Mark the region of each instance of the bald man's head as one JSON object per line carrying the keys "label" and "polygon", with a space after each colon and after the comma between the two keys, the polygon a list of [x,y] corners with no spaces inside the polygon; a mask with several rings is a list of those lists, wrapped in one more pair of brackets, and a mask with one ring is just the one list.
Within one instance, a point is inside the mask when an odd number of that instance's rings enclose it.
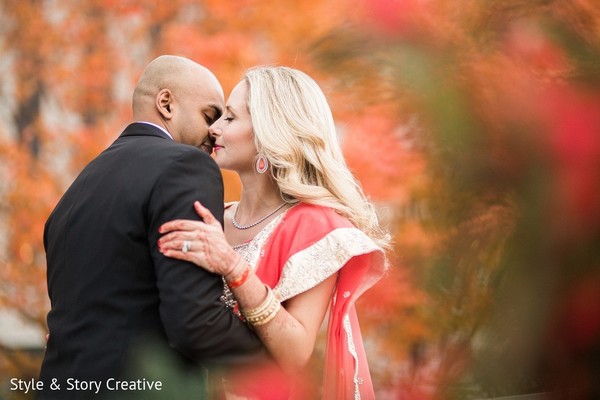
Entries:
{"label": "bald man's head", "polygon": [[183,57],[168,55],[164,55],[155,59],[146,67],[139,80],[134,91],[132,102],[134,120],[151,122],[164,127],[171,134],[175,140],[188,144],[199,146],[206,138],[208,134],[208,126],[222,114],[224,100],[222,87],[212,72],[203,66]]}

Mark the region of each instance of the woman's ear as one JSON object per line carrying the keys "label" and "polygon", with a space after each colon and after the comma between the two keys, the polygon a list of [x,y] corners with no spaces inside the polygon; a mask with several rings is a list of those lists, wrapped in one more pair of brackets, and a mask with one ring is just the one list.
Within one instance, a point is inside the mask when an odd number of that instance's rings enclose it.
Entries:
{"label": "woman's ear", "polygon": [[160,91],[157,95],[155,104],[159,113],[166,119],[171,119],[172,117],[171,107],[173,100],[173,96],[171,90],[165,88]]}

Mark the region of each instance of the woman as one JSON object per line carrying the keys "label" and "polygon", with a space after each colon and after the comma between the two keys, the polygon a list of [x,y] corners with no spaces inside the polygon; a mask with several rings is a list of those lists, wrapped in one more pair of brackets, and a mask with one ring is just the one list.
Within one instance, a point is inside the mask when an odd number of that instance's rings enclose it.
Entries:
{"label": "woman", "polygon": [[354,306],[355,300],[381,277],[385,269],[384,249],[388,247],[388,236],[380,229],[376,213],[347,167],[338,144],[332,115],[323,92],[312,79],[300,71],[285,67],[258,67],[249,70],[231,93],[224,115],[209,128],[214,141],[215,160],[221,168],[234,170],[239,174],[243,188],[240,202],[226,207],[224,231],[207,209],[196,203],[196,210],[204,222],[179,220],[166,223],[161,228],[160,250],[167,256],[189,261],[214,273],[221,274],[235,298],[225,296],[241,312],[241,316],[255,329],[271,356],[283,371],[292,377],[306,365],[313,352],[318,332],[329,307],[329,317],[323,399],[372,399],[374,395]]}

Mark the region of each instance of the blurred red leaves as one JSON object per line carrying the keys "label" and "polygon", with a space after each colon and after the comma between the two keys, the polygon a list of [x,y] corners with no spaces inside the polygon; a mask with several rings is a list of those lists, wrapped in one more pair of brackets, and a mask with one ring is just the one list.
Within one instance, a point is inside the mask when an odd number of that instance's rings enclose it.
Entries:
{"label": "blurred red leaves", "polygon": [[[413,147],[406,159],[400,142],[392,141],[387,133],[376,157],[360,150],[369,134],[345,144],[350,164],[356,159],[369,166],[355,169],[369,193],[385,194],[386,201],[396,204],[394,223],[398,264],[410,271],[409,278],[423,293],[411,319],[426,327],[421,338],[427,342],[419,369],[430,379],[413,379],[413,385],[435,388],[428,392],[434,398],[479,398],[530,393],[558,388],[576,398],[592,398],[600,389],[587,378],[598,371],[600,335],[597,328],[598,271],[600,256],[600,75],[600,4],[584,1],[573,2],[508,0],[501,2],[372,0],[361,3],[364,13],[356,21],[362,29],[363,48],[343,39],[343,30],[320,46],[338,57],[320,56],[323,67],[353,80],[358,74],[346,66],[353,65],[374,82],[373,88],[385,87],[380,81],[391,83],[385,96],[403,118],[384,118],[369,115],[361,131],[401,132],[403,123],[414,114],[417,124],[408,125]],[[401,178],[405,159],[425,160],[409,179]],[[545,340],[556,332],[563,332],[561,350]],[[379,285],[392,292],[402,287],[392,275],[388,285]],[[381,297],[401,316],[401,302]],[[588,356],[574,349],[583,342]],[[421,212],[406,214],[406,205]],[[401,398],[411,398],[413,392],[401,392]],[[566,373],[565,365],[573,365],[573,373]],[[399,170],[390,178],[391,165]],[[410,226],[419,227],[412,236]],[[550,323],[558,317],[560,325]],[[405,190],[395,188],[397,181]]]}
{"label": "blurred red leaves", "polygon": [[413,146],[411,138],[408,134],[409,128],[404,127],[385,110],[374,107],[364,110],[362,115],[355,116],[344,126],[342,142],[344,153],[357,178],[362,184],[364,190],[376,201],[400,205],[408,202],[412,186],[419,184],[419,176],[424,172],[424,158]]}
{"label": "blurred red leaves", "polygon": [[556,176],[556,212],[561,214],[566,225],[559,226],[558,229],[566,229],[580,240],[582,235],[587,236],[600,233],[600,155],[600,94],[590,93],[585,89],[577,90],[571,87],[554,87],[545,97],[547,130],[549,134],[550,149]]}
{"label": "blurred red leaves", "polygon": [[381,34],[393,36],[407,33],[407,32],[416,27],[417,14],[421,13],[425,2],[421,0],[372,0],[368,1],[363,1],[361,5],[364,9],[366,26]]}
{"label": "blurred red leaves", "polygon": [[538,21],[524,19],[512,22],[509,26],[505,39],[503,52],[515,63],[526,72],[539,76],[554,77],[561,78],[569,68],[569,61],[567,55],[564,50],[551,40],[546,34]]}

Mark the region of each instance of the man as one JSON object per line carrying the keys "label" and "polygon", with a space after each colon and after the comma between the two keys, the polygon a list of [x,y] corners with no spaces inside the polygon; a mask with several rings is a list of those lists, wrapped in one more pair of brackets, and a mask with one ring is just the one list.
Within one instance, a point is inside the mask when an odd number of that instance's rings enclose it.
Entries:
{"label": "man", "polygon": [[[223,187],[219,170],[209,154],[212,150],[207,127],[221,116],[224,102],[223,90],[215,76],[205,68],[185,58],[172,56],[161,56],[150,63],[140,78],[133,95],[133,123],[129,125],[114,143],[87,165],[61,199],[46,223],[44,241],[47,254],[48,284],[51,307],[48,317],[49,338],[41,372],[44,389],[41,398],[92,398],[99,384],[101,392],[118,379],[133,374],[127,367],[133,350],[148,339],[174,349],[186,359],[201,365],[234,361],[241,355],[257,352],[260,346],[259,339],[219,300],[224,291],[221,278],[191,264],[165,257],[158,251],[159,227],[166,221],[182,218],[197,218],[192,204],[197,199],[216,216],[223,216]],[[85,383],[75,387],[75,380]]]}

